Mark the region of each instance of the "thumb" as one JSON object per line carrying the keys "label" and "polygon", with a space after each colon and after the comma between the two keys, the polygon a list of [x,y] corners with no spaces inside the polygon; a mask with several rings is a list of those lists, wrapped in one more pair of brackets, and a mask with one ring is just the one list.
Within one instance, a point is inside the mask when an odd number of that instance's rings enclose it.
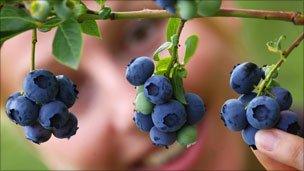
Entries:
{"label": "thumb", "polygon": [[275,129],[271,129],[269,130],[261,130],[257,132],[255,136],[256,146],[258,150],[273,159],[277,161],[300,170],[304,170],[303,162],[304,162],[303,152],[304,150],[304,143],[303,138]]}

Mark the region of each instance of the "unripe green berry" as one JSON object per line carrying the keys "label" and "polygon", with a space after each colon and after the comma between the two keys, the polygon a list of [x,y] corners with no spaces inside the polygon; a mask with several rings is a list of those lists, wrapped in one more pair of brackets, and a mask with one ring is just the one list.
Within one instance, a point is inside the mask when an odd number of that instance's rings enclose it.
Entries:
{"label": "unripe green berry", "polygon": [[137,95],[140,93],[144,92],[144,85],[140,85],[142,86],[138,86],[136,87]]}
{"label": "unripe green berry", "polygon": [[197,10],[197,5],[195,1],[193,0],[178,0],[177,3],[177,7],[180,17],[185,20],[188,20],[196,16]]}
{"label": "unripe green berry", "polygon": [[177,133],[177,142],[182,145],[185,146],[192,144],[195,142],[196,142],[197,138],[197,130],[195,126],[185,126],[181,128]]}
{"label": "unripe green berry", "polygon": [[51,9],[50,6],[49,2],[45,0],[34,0],[36,1],[32,1],[30,4],[29,10],[32,17],[36,19],[41,21],[45,20],[48,16],[50,12]]}
{"label": "unripe green berry", "polygon": [[153,108],[153,104],[149,101],[148,100],[145,96],[143,92],[142,92],[138,94],[135,101],[135,110],[142,113],[147,115],[152,113]]}
{"label": "unripe green berry", "polygon": [[219,10],[221,6],[222,0],[199,0],[198,5],[198,14],[202,16],[212,16],[216,14]]}

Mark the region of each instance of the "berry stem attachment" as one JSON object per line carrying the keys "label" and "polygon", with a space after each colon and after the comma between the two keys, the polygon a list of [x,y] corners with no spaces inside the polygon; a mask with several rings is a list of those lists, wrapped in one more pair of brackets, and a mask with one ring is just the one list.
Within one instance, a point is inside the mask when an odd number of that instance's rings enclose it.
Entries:
{"label": "berry stem attachment", "polygon": [[178,54],[179,42],[180,36],[184,27],[186,20],[182,20],[179,25],[178,28],[177,32],[176,33],[176,41],[177,42],[173,43],[172,52],[172,58],[169,64],[168,69],[166,74],[168,78],[169,77],[171,70],[176,63],[179,63],[178,58]]}
{"label": "berry stem attachment", "polygon": [[35,70],[35,52],[37,40],[37,29],[33,29],[32,34],[32,43],[31,58],[31,71]]}
{"label": "berry stem attachment", "polygon": [[304,32],[302,32],[288,48],[281,53],[281,58],[271,70],[264,80],[262,82],[258,88],[258,92],[257,96],[260,96],[263,92],[267,86],[268,84],[272,79],[273,74],[275,73],[286,60],[290,53],[301,43],[304,38]]}

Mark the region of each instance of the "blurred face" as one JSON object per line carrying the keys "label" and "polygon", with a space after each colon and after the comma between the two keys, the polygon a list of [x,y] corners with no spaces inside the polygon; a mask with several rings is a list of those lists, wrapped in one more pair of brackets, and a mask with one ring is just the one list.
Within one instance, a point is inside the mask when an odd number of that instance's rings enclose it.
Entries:
{"label": "blurred face", "polygon": [[[233,66],[233,58],[236,54],[232,46],[235,40],[231,39],[234,30],[239,27],[235,20],[225,20],[226,24],[220,20],[209,20],[194,20],[187,23],[181,37],[181,54],[183,54],[183,45],[186,37],[192,34],[197,34],[200,38],[199,47],[194,58],[187,67],[189,74],[185,82],[185,89],[199,94],[205,102],[208,110],[204,119],[198,126],[199,136],[196,145],[186,149],[176,144],[167,149],[155,148],[149,139],[149,135],[138,130],[132,120],[134,107],[132,103],[135,97],[135,88],[129,85],[124,76],[125,67],[130,59],[139,56],[150,56],[156,48],[164,42],[164,33],[166,20],[102,21],[100,24],[103,40],[85,36],[82,60],[79,69],[75,71],[63,66],[54,60],[51,55],[52,39],[54,35],[54,30],[47,33],[39,33],[36,54],[36,68],[45,68],[56,74],[63,74],[69,76],[78,86],[80,92],[78,100],[71,110],[79,119],[79,129],[76,135],[69,140],[62,140],[54,138],[47,142],[37,147],[41,153],[47,165],[52,169],[120,169],[143,168],[174,169],[240,169],[243,156],[239,156],[241,152],[239,137],[229,134],[222,125],[218,115],[218,111],[225,98],[231,96],[227,90],[229,69]],[[21,88],[23,78],[30,68],[30,51],[31,31],[6,42],[1,49],[1,101],[3,102],[9,94]],[[154,8],[152,1],[130,1],[127,6],[123,3],[116,1],[111,1],[110,5],[115,10],[139,10],[143,8]]]}

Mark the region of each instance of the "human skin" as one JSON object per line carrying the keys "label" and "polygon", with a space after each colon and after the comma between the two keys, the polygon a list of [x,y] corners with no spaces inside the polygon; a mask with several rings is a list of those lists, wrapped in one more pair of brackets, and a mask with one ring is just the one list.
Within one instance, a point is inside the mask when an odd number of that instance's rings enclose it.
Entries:
{"label": "human skin", "polygon": [[[53,137],[47,142],[39,146],[35,145],[44,161],[50,169],[84,169],[89,170],[94,169],[98,170],[107,169],[127,169],[134,168],[137,163],[154,151],[159,149],[151,144],[148,135],[140,132],[132,121],[133,111],[132,103],[135,98],[135,89],[124,79],[125,66],[132,57],[147,55],[151,56],[152,52],[164,41],[165,20],[136,21],[104,21],[99,24],[103,35],[103,40],[85,36],[82,59],[79,69],[75,71],[67,68],[55,61],[51,54],[52,41],[54,34],[54,30],[47,33],[38,33],[38,40],[36,54],[36,67],[48,69],[56,74],[65,74],[75,81],[80,91],[79,98],[71,110],[79,118],[79,129],[76,135],[69,140],[61,140]],[[233,96],[228,84],[229,72],[239,55],[234,45],[237,41],[237,30],[241,27],[236,19],[196,19],[187,23],[181,36],[181,46],[188,35],[197,34],[200,38],[198,49],[192,60],[187,67],[189,73],[185,83],[186,91],[198,93],[206,103],[207,109],[206,115],[199,127],[199,141],[197,145],[187,149],[187,161],[164,166],[157,166],[157,168],[172,169],[211,169],[218,170],[225,169],[238,170],[243,169],[247,154],[243,143],[237,134],[232,134],[224,127],[219,118],[219,110],[224,100]],[[27,32],[6,42],[1,49],[1,102],[11,93],[21,89],[22,81],[30,66],[30,52],[31,32]],[[117,1],[113,1],[108,4],[116,10],[133,10],[154,7],[151,1],[143,2],[129,1],[127,7]],[[183,45],[179,54],[183,54]],[[228,7],[230,2],[224,2]]]}

